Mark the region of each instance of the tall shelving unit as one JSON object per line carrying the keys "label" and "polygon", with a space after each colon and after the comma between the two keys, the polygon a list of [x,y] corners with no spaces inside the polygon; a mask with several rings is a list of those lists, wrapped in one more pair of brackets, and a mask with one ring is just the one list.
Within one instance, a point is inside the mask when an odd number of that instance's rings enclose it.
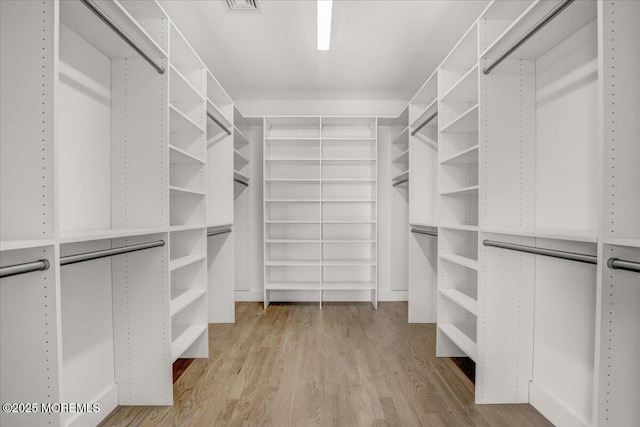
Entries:
{"label": "tall shelving unit", "polygon": [[375,118],[357,117],[270,117],[265,119],[264,167],[265,221],[265,309],[273,298],[289,300],[299,291],[314,294],[322,307],[322,300],[341,300],[351,294],[366,294],[366,299],[377,305],[377,125]]}
{"label": "tall shelving unit", "polygon": [[478,352],[477,338],[478,290],[478,209],[479,190],[478,163],[478,136],[479,132],[478,113],[478,36],[477,25],[473,25],[444,60],[437,71],[438,87],[438,152],[439,166],[438,183],[440,198],[440,214],[438,244],[439,255],[438,268],[438,313],[437,356],[467,356],[476,361]]}
{"label": "tall shelving unit", "polygon": [[207,136],[206,128],[207,106],[207,70],[203,63],[177,28],[171,23],[170,30],[169,115],[169,156],[170,240],[170,261],[171,295],[170,311],[172,322],[172,361],[181,357],[196,358],[208,357],[207,317],[208,312],[206,259],[207,255],[206,214],[207,172],[206,168]]}
{"label": "tall shelving unit", "polygon": [[[234,208],[235,240],[234,259],[238,261],[235,265],[235,281],[234,290],[239,291],[251,291],[251,269],[248,268],[251,250],[251,225],[250,221],[251,213],[251,167],[250,163],[251,149],[250,139],[251,135],[251,126],[255,124],[253,120],[244,117],[237,108],[234,108],[234,158],[233,162],[234,168],[233,176],[234,190]],[[262,120],[258,120],[258,124],[261,125]]]}

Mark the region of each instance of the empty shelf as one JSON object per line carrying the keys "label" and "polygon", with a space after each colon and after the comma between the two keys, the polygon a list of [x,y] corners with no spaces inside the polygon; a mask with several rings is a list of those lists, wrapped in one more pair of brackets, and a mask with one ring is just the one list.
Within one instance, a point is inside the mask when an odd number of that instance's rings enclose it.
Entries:
{"label": "empty shelf", "polygon": [[475,104],[451,122],[440,131],[443,133],[478,133],[478,104]]}
{"label": "empty shelf", "polygon": [[315,291],[319,291],[321,288],[319,282],[299,282],[295,283],[268,283],[265,285],[265,289],[270,290],[288,290]]}
{"label": "empty shelf", "polygon": [[170,194],[173,195],[183,195],[187,194],[192,195],[204,196],[205,194],[204,192],[192,190],[181,187],[173,186],[169,186]]}
{"label": "empty shelf", "polygon": [[442,164],[477,164],[478,162],[479,145],[475,145],[473,146],[448,157],[440,162]]}
{"label": "empty shelf", "polygon": [[476,343],[476,324],[439,324],[438,329],[444,334],[468,356],[473,360],[476,361],[477,346]]}
{"label": "empty shelf", "polygon": [[473,185],[475,186],[471,186],[449,191],[442,192],[439,194],[445,196],[450,195],[460,195],[477,194],[479,190],[479,186],[477,185]]}
{"label": "empty shelf", "polygon": [[459,290],[455,289],[440,289],[440,293],[444,296],[450,300],[463,308],[472,314],[477,315],[478,308],[477,295],[473,296]]}
{"label": "empty shelf", "polygon": [[447,261],[463,266],[473,270],[478,270],[478,261],[470,258],[458,255],[452,254],[441,254],[440,258]]}
{"label": "empty shelf", "polygon": [[203,164],[206,162],[196,156],[191,154],[184,150],[172,145],[169,145],[170,153],[170,163],[179,164]]}
{"label": "empty shelf", "polygon": [[171,300],[170,305],[170,315],[173,316],[182,310],[201,297],[205,294],[205,289],[198,289],[196,290],[187,290],[180,293]]}
{"label": "empty shelf", "polygon": [[204,129],[197,124],[174,106],[170,104],[169,106],[170,116],[170,132],[191,133],[205,133]]}
{"label": "empty shelf", "polygon": [[172,342],[171,346],[172,358],[172,362],[175,362],[207,329],[207,324],[199,324],[195,325],[191,325],[187,326],[183,325],[172,325]]}
{"label": "empty shelf", "polygon": [[190,255],[178,258],[174,260],[170,261],[170,266],[169,268],[171,272],[178,269],[189,265],[205,259],[207,255],[201,254],[197,254],[193,255]]}

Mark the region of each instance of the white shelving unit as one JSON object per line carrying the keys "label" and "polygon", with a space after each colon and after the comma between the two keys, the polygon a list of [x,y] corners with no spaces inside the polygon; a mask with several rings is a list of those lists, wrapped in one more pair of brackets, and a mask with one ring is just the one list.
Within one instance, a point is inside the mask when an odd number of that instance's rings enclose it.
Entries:
{"label": "white shelving unit", "polygon": [[[366,293],[366,299],[377,305],[377,187],[377,127],[375,119],[356,117],[271,117],[265,119],[264,134],[264,164],[265,309],[272,300],[310,299],[319,301],[321,307],[323,300],[344,300],[349,292]],[[305,291],[301,296],[295,291]]]}

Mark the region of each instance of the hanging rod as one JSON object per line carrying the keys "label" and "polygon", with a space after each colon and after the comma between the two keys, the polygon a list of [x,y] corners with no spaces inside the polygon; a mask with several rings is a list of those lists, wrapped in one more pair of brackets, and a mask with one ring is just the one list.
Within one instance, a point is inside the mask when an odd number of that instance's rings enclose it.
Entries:
{"label": "hanging rod", "polygon": [[616,258],[610,258],[607,263],[608,267],[611,269],[624,270],[633,272],[640,273],[640,263],[631,261],[623,260]]}
{"label": "hanging rod", "polygon": [[230,228],[212,232],[207,234],[207,238],[208,237],[214,236],[222,234],[231,233],[232,231],[232,229]]}
{"label": "hanging rod", "polygon": [[423,122],[411,132],[412,137],[413,136],[436,117],[437,117],[438,113],[437,111],[434,113]]}
{"label": "hanging rod", "polygon": [[395,187],[399,185],[409,181],[409,178],[405,178],[403,179],[398,181],[394,183],[393,182],[393,187]]}
{"label": "hanging rod", "polygon": [[487,75],[497,66],[535,34],[542,28],[552,20],[561,12],[575,0],[564,0],[557,5],[523,35],[510,46],[489,65],[482,70],[483,74]]}
{"label": "hanging rod", "polygon": [[62,266],[87,261],[102,258],[123,254],[131,252],[138,251],[166,245],[164,240],[160,240],[151,242],[138,244],[122,247],[102,250],[66,256],[60,258],[60,265]]}
{"label": "hanging rod", "polygon": [[437,231],[432,231],[422,230],[414,228],[412,228],[410,233],[414,233],[427,235],[435,237],[439,236]]}
{"label": "hanging rod", "polygon": [[249,185],[250,184],[246,182],[237,178],[234,178],[234,181],[238,183],[248,187]]}
{"label": "hanging rod", "polygon": [[207,112],[207,116],[212,120],[219,126],[229,135],[233,134],[232,133],[231,130],[230,130],[220,121],[212,114],[208,111]]}
{"label": "hanging rod", "polygon": [[3,278],[27,273],[31,272],[48,270],[50,267],[49,261],[45,259],[35,261],[26,263],[11,265],[10,266],[0,267],[0,278]]}
{"label": "hanging rod", "polygon": [[129,36],[106,14],[96,5],[94,4],[92,0],[81,0],[83,4],[84,4],[109,27],[144,59],[160,74],[165,74],[165,69],[156,62]]}
{"label": "hanging rod", "polygon": [[529,253],[556,258],[569,260],[591,264],[597,264],[597,257],[592,255],[570,252],[556,250],[508,243],[492,241],[490,240],[484,240],[482,245]]}

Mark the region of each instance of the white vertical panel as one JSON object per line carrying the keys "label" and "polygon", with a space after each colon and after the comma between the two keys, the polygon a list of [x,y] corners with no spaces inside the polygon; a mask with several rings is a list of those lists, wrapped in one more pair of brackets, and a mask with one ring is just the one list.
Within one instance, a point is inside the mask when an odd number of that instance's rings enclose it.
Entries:
{"label": "white vertical panel", "polygon": [[235,319],[234,274],[234,232],[208,237],[208,288],[209,308],[208,323],[233,323]]}
{"label": "white vertical panel", "polygon": [[56,59],[57,55],[57,39],[54,31],[57,3],[52,2],[1,1],[0,6],[0,111],[2,124],[0,131],[0,239],[5,240],[54,238],[54,199],[53,192],[54,88],[57,77]]}
{"label": "white vertical panel", "polygon": [[[39,259],[47,259],[51,264],[51,268],[45,271],[31,273],[0,279],[0,392],[3,402],[30,402],[53,403],[62,401],[60,385],[62,373],[62,344],[59,333],[60,327],[60,289],[56,282],[56,259],[53,246],[42,248],[0,252],[0,265],[5,266],[35,261]],[[0,414],[0,425],[29,426],[50,424],[55,425],[60,424],[60,415],[39,412],[34,414],[16,413],[7,413],[3,411]]]}
{"label": "white vertical panel", "polygon": [[408,315],[409,323],[435,323],[437,319],[436,307],[437,293],[437,248],[438,238],[433,236],[423,235],[415,233],[409,236],[409,294]]}
{"label": "white vertical panel", "polygon": [[[169,405],[173,400],[171,368],[171,322],[169,311],[170,292],[168,245],[164,246],[112,257],[114,337],[115,345],[115,374],[119,389],[119,403],[125,405]],[[118,247],[158,240],[167,240],[167,235],[150,235],[147,236],[113,240],[112,247]]]}

